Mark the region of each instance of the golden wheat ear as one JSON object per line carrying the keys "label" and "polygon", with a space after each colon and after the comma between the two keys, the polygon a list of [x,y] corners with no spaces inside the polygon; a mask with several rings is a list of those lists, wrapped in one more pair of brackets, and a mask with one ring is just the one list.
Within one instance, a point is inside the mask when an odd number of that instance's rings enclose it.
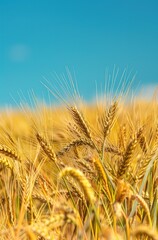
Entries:
{"label": "golden wheat ear", "polygon": [[115,202],[123,203],[123,201],[124,201],[126,197],[130,197],[131,195],[130,185],[122,179],[117,179],[116,191],[115,198]]}
{"label": "golden wheat ear", "polygon": [[123,151],[127,150],[126,149],[127,139],[127,126],[124,124],[120,126],[119,135],[118,136],[118,140],[119,148]]}
{"label": "golden wheat ear", "polygon": [[116,100],[109,108],[106,114],[103,116],[101,121],[102,125],[103,132],[104,136],[104,139],[108,136],[113,125],[115,116],[116,114],[118,103]]}
{"label": "golden wheat ear", "polygon": [[140,237],[139,239],[145,239],[158,240],[158,232],[149,226],[145,225],[141,225],[137,227],[132,231],[131,236],[136,237],[137,240],[138,238],[139,237]]}
{"label": "golden wheat ear", "polygon": [[146,154],[148,150],[148,147],[145,136],[143,134],[144,126],[140,128],[139,129],[136,135],[137,139],[142,150],[144,154]]}
{"label": "golden wheat ear", "polygon": [[121,179],[121,177],[122,179],[125,173],[128,169],[130,164],[132,155],[136,147],[137,143],[137,139],[135,138],[133,139],[132,139],[130,143],[128,145],[126,149],[125,153],[118,169],[117,177]]}
{"label": "golden wheat ear", "polygon": [[[145,155],[142,159],[142,161],[138,164],[138,168],[135,178],[136,176],[136,180],[139,181],[143,178],[149,163],[150,163],[151,160],[156,153],[157,151],[157,146],[154,146],[154,147],[151,152]],[[156,162],[157,158],[157,156],[155,159]]]}
{"label": "golden wheat ear", "polygon": [[[12,164],[9,160],[9,159],[2,157],[0,157],[0,164],[4,167],[8,168],[12,170],[13,169],[13,165]],[[1,171],[1,167],[0,169]]]}
{"label": "golden wheat ear", "polygon": [[117,109],[118,103],[116,100],[109,108],[106,114],[105,113],[103,117],[102,117],[100,121],[101,123],[101,127],[103,134],[103,140],[101,148],[102,155],[102,159],[104,159],[105,142],[106,139],[109,134],[111,129],[112,129],[114,122],[115,117]]}
{"label": "golden wheat ear", "polygon": [[76,140],[75,140],[71,142],[67,145],[60,151],[57,153],[57,157],[59,157],[65,154],[71,150],[71,148],[81,146],[88,146],[92,148],[93,150],[94,148],[94,144],[93,146],[92,142],[85,138],[86,139],[81,138]]}
{"label": "golden wheat ear", "polygon": [[150,211],[148,206],[145,200],[144,201],[144,197],[143,199],[140,195],[136,194],[137,195],[133,195],[132,194],[131,199],[134,200],[136,199],[144,209],[147,215],[150,226],[152,226],[151,216],[150,215]]}
{"label": "golden wheat ear", "polygon": [[41,134],[37,133],[36,136],[37,139],[41,147],[45,153],[49,158],[51,160],[55,162],[57,162],[56,154],[54,152],[51,146],[47,141]]}
{"label": "golden wheat ear", "polygon": [[9,157],[18,161],[21,161],[21,158],[16,151],[6,146],[2,145],[0,145],[0,153],[8,157]]}
{"label": "golden wheat ear", "polygon": [[103,182],[103,186],[107,195],[107,199],[108,198],[110,202],[112,202],[112,198],[109,188],[107,178],[103,165],[99,159],[97,158],[92,160],[94,161],[93,162],[96,170],[99,176],[100,180],[104,181]]}
{"label": "golden wheat ear", "polygon": [[84,135],[84,136],[92,141],[92,138],[90,128],[88,124],[81,113],[80,112],[77,108],[76,106],[74,107],[70,107],[69,109],[70,113],[72,116],[74,121],[78,127]]}
{"label": "golden wheat ear", "polygon": [[92,187],[90,183],[83,173],[79,170],[71,167],[67,167],[63,169],[59,174],[59,180],[60,182],[62,177],[63,178],[67,176],[70,176],[71,177],[78,182],[79,185],[83,190],[85,197],[89,203],[93,205],[95,203],[96,199],[95,194]]}

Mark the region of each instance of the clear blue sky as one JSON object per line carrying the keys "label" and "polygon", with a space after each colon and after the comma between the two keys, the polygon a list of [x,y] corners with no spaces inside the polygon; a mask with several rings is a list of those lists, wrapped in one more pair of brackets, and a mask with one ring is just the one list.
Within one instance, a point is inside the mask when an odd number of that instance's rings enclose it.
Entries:
{"label": "clear blue sky", "polygon": [[158,0],[102,0],[98,1],[90,0],[11,0],[0,0],[0,105],[14,104],[12,97],[19,101],[18,93],[23,91],[23,95],[27,98],[28,92],[33,89],[38,96],[47,95],[47,91],[41,83],[44,76],[55,85],[51,73],[55,71],[58,74],[65,72],[65,67],[68,66],[70,70],[75,72],[81,95],[88,99],[95,94],[95,81],[100,85],[105,81],[104,74],[107,67],[111,72],[114,65],[120,67],[120,72],[127,67],[130,72],[137,73],[134,85],[137,86],[138,81],[145,85],[151,84],[155,86],[158,82]]}

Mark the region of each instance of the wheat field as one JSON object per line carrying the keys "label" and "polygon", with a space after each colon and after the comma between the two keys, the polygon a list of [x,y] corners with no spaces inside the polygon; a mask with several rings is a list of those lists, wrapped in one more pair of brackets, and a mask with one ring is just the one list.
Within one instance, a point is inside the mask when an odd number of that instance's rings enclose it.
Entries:
{"label": "wheat field", "polygon": [[10,239],[17,240],[58,240],[71,239],[88,240],[92,239],[99,240],[149,239],[158,240],[158,169],[157,165],[158,155],[158,105],[155,99],[148,101],[144,101],[137,99],[124,104],[120,99],[112,99],[110,103],[72,104],[57,107],[39,106],[33,110],[26,108],[19,110],[12,110],[1,111],[0,120],[0,240],[6,240]]}

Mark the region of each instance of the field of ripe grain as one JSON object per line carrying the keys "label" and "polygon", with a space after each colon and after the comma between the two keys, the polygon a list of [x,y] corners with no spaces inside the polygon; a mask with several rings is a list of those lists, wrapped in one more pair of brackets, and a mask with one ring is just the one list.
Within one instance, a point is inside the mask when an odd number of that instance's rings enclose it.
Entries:
{"label": "field of ripe grain", "polygon": [[63,106],[58,108],[41,106],[33,110],[26,108],[22,110],[9,110],[1,112],[0,117],[0,240],[64,240],[68,239],[81,240],[129,240],[140,239],[145,240],[149,239],[158,240],[158,169],[157,165],[158,157],[158,105],[156,100],[148,102],[137,100],[124,104],[119,100],[113,100],[109,105],[105,102],[91,105],[85,104]]}

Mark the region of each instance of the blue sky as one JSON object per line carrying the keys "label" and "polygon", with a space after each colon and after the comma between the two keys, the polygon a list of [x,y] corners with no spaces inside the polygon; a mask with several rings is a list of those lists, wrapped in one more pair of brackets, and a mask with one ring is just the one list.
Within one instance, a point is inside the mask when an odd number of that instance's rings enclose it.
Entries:
{"label": "blue sky", "polygon": [[120,75],[126,67],[127,72],[131,72],[131,78],[136,72],[136,77],[133,86],[138,88],[142,85],[147,87],[155,87],[158,83],[158,0],[107,0],[101,1],[87,0],[26,0],[0,0],[0,87],[0,106],[4,106],[10,104],[15,106],[14,98],[19,104],[20,98],[28,98],[28,94],[32,89],[39,98],[47,97],[47,90],[40,82],[45,82],[44,77],[46,78],[55,86],[55,82],[52,73],[56,72],[59,76],[62,72],[66,74],[65,68],[68,67],[73,76],[75,74],[81,95],[86,99],[92,98],[95,94],[96,86],[95,81],[99,87],[105,82],[105,72],[107,68],[111,73],[116,65],[119,69]]}

